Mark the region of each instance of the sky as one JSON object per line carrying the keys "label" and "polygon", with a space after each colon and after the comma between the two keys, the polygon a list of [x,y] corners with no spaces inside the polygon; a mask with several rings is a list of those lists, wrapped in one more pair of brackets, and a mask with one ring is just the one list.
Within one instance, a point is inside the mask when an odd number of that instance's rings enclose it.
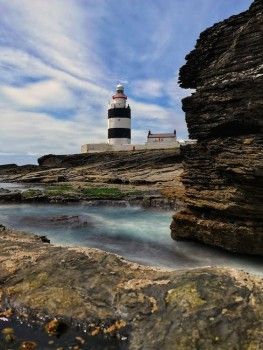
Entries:
{"label": "sky", "polygon": [[186,54],[192,50],[201,31],[217,22],[246,10],[251,4],[252,0],[70,0],[0,0],[0,164],[11,163],[23,164],[35,162],[38,157],[44,154],[61,154],[78,153],[83,143],[107,142],[107,104],[119,82],[124,83],[132,113],[132,143],[144,143],[149,129],[153,132],[171,132],[176,128],[178,139],[187,139],[188,135],[183,111],[181,109],[181,99],[193,92],[181,89],[177,84],[179,68],[184,64]]}

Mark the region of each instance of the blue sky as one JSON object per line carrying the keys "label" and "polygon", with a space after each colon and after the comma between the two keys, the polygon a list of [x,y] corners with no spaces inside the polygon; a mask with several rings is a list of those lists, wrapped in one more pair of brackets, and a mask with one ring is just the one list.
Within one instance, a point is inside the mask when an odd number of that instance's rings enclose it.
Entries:
{"label": "blue sky", "polygon": [[26,163],[34,160],[42,154],[53,153],[61,154],[79,152],[81,144],[91,142],[105,142],[107,135],[107,104],[117,83],[124,83],[132,111],[133,142],[145,142],[148,128],[155,132],[170,132],[176,128],[178,137],[184,139],[188,137],[181,105],[181,98],[192,92],[178,88],[177,82],[179,69],[184,63],[185,54],[192,50],[201,31],[217,22],[247,9],[252,0],[101,0],[0,0],[0,164],[11,162]]}

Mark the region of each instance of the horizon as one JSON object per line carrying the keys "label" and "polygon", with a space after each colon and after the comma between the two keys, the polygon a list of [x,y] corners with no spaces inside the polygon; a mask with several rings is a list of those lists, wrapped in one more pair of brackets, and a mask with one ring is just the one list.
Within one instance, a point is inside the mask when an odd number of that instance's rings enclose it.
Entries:
{"label": "horizon", "polygon": [[179,140],[188,138],[184,115],[181,107],[181,99],[192,92],[180,88],[177,82],[179,69],[185,62],[185,56],[193,49],[201,32],[216,23],[248,9],[253,0],[225,1],[216,4],[211,0],[200,0],[195,8],[193,0],[168,0],[164,3],[160,0],[156,0],[153,6],[147,0],[139,1],[113,1],[55,0],[49,3],[43,0],[14,0],[10,3],[0,0],[0,10],[3,15],[0,22],[0,72],[1,76],[0,89],[1,128],[0,133],[0,164],[15,163],[19,164],[36,163],[37,158],[45,154],[62,154],[79,153],[82,143],[107,142],[107,105],[117,83],[123,82],[132,113],[132,143],[145,143],[149,128],[153,132],[170,132],[176,129]]}

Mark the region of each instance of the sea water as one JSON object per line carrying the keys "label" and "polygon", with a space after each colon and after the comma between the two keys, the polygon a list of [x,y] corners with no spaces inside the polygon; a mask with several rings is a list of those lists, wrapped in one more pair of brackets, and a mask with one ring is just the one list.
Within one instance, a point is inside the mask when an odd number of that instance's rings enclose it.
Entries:
{"label": "sea water", "polygon": [[0,223],[12,228],[47,236],[54,244],[70,246],[93,247],[118,254],[132,261],[152,266],[176,269],[194,268],[205,266],[223,266],[234,267],[263,276],[263,263],[261,258],[257,257],[234,254],[193,242],[179,242],[171,239],[169,227],[174,213],[170,212],[129,206],[125,207],[91,206],[86,204],[54,205],[49,204],[45,205],[27,204],[13,205],[0,205]]}

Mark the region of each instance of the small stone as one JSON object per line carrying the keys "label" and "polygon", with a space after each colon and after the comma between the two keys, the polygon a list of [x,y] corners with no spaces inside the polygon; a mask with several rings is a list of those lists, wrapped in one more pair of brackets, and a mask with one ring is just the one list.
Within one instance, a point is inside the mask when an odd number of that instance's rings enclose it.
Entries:
{"label": "small stone", "polygon": [[48,334],[48,335],[52,336],[56,336],[61,334],[64,333],[67,328],[67,325],[63,322],[56,319],[54,319],[47,323],[44,328],[45,328],[45,330]]}
{"label": "small stone", "polygon": [[235,302],[239,302],[243,301],[243,298],[240,296],[235,298]]}
{"label": "small stone", "polygon": [[95,327],[91,332],[91,336],[95,336],[99,334],[100,332],[100,327]]}
{"label": "small stone", "polygon": [[246,145],[250,145],[252,142],[253,144],[254,138],[246,138],[245,140],[244,138],[243,144]]}
{"label": "small stone", "polygon": [[126,326],[126,322],[123,320],[117,320],[117,321],[105,329],[104,328],[104,333],[106,334],[110,334],[115,332],[125,327]]}
{"label": "small stone", "polygon": [[85,341],[82,337],[78,336],[74,338],[83,345],[85,342]]}
{"label": "small stone", "polygon": [[4,340],[5,338],[5,342],[10,343],[14,341],[15,341],[15,335],[13,334],[7,334],[6,336],[5,334]]}
{"label": "small stone", "polygon": [[11,309],[7,309],[7,310],[0,312],[0,317],[4,317],[9,318],[13,315],[13,310]]}
{"label": "small stone", "polygon": [[33,341],[26,341],[22,342],[19,348],[19,350],[33,350],[37,349],[37,343]]}
{"label": "small stone", "polygon": [[13,328],[9,327],[5,328],[0,332],[5,335],[14,334],[15,333]]}

